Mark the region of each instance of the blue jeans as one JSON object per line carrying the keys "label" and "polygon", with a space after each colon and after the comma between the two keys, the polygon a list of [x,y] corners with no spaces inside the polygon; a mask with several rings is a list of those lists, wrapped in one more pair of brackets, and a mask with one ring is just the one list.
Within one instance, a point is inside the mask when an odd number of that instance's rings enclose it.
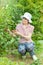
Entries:
{"label": "blue jeans", "polygon": [[18,50],[21,55],[25,55],[27,53],[25,52],[29,52],[31,56],[35,55],[34,50],[34,43],[33,42],[27,43],[28,42],[24,43],[20,43],[18,46]]}

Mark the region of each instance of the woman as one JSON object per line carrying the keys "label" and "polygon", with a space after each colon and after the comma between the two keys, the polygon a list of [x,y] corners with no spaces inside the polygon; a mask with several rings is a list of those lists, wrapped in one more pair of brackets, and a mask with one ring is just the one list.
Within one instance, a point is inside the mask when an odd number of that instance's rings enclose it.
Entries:
{"label": "woman", "polygon": [[33,22],[31,20],[32,16],[30,13],[26,12],[26,14],[25,12],[23,16],[21,16],[22,20],[22,22],[16,26],[16,30],[11,31],[16,35],[22,36],[21,37],[19,41],[19,44],[18,49],[19,53],[24,57],[27,51],[28,52],[29,52],[31,56],[33,59],[33,60],[37,60],[37,58],[34,52],[34,43],[31,38],[34,30],[34,26],[30,25],[32,24],[29,24]]}

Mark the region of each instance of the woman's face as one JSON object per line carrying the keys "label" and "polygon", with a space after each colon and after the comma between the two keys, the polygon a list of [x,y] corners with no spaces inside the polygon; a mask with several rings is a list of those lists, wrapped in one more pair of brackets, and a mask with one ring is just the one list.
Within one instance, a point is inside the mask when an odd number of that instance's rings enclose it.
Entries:
{"label": "woman's face", "polygon": [[28,20],[25,18],[23,18],[22,21],[23,25],[27,25],[28,24]]}

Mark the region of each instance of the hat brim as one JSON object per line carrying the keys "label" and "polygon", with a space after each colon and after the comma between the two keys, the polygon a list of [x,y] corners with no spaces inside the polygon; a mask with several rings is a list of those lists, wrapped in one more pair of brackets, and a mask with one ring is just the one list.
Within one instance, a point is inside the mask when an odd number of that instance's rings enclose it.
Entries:
{"label": "hat brim", "polygon": [[32,20],[24,16],[21,16],[21,19],[25,18],[30,21],[28,22],[31,23],[32,23]]}

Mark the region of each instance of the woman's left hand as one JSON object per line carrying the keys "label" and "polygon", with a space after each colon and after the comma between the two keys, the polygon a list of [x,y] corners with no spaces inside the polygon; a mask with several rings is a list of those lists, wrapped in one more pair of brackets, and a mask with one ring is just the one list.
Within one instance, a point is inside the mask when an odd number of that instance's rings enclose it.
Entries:
{"label": "woman's left hand", "polygon": [[12,33],[16,34],[16,35],[20,33],[16,30],[12,30]]}

